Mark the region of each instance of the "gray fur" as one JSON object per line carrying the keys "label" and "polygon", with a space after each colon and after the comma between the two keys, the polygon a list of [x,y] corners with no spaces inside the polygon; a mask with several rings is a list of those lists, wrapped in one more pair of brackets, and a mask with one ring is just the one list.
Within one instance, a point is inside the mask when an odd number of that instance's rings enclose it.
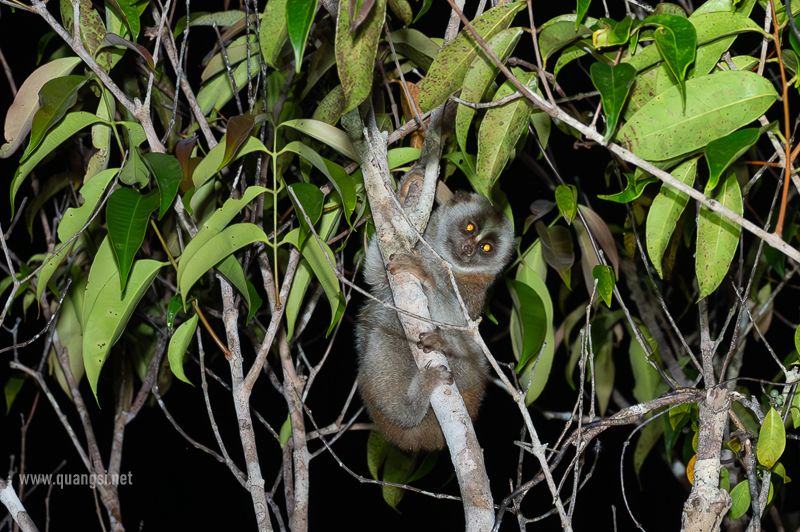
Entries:
{"label": "gray fur", "polygon": [[[484,354],[467,333],[446,329],[424,334],[417,345],[427,350],[442,350],[448,358],[451,371],[443,367],[417,368],[396,312],[372,301],[367,301],[359,315],[356,332],[359,361],[358,384],[362,399],[370,415],[390,442],[405,450],[434,450],[444,447],[444,437],[430,405],[430,395],[439,383],[455,380],[473,420],[482,401],[488,369]],[[488,289],[510,258],[513,251],[513,234],[510,221],[482,196],[458,191],[448,203],[434,212],[424,234],[425,240],[451,265],[463,299],[473,320],[481,314]],[[462,326],[466,324],[446,270],[423,243],[418,243],[416,253],[392,257],[388,269],[393,274],[403,270],[414,274],[421,282],[428,301],[431,318],[436,321]],[[368,249],[365,264],[365,278],[374,296],[383,301],[393,301],[387,275],[377,244],[373,238]],[[485,253],[481,247],[488,242],[493,248]],[[476,228],[470,233],[465,229],[469,222]]]}

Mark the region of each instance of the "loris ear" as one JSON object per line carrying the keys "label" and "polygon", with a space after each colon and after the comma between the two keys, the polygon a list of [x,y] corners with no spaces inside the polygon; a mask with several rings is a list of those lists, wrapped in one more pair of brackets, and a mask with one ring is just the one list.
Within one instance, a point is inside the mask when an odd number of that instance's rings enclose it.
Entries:
{"label": "loris ear", "polygon": [[437,204],[441,206],[449,203],[453,196],[453,192],[449,188],[443,181],[438,181],[437,183],[436,198]]}

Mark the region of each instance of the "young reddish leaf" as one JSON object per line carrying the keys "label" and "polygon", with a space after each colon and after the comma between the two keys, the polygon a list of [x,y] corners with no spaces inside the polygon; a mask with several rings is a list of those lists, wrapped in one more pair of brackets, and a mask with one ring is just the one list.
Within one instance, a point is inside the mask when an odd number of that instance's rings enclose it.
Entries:
{"label": "young reddish leaf", "polygon": [[32,119],[31,138],[21,160],[24,161],[39,145],[43,137],[55,124],[59,122],[70,108],[76,104],[78,91],[87,81],[86,76],[72,75],[53,79],[44,84],[39,92],[39,108]]}
{"label": "young reddish leaf", "polygon": [[349,12],[351,25],[350,32],[352,33],[356,31],[368,16],[375,4],[375,0],[357,0],[349,3]]}
{"label": "young reddish leaf", "polygon": [[183,139],[176,144],[175,151],[175,155],[181,167],[182,174],[181,191],[184,192],[193,185],[192,180],[193,169],[191,163],[191,155],[198,140],[198,136],[194,136],[187,139]]}
{"label": "young reddish leaf", "polygon": [[129,273],[136,253],[143,243],[149,217],[152,212],[158,208],[158,195],[156,191],[143,195],[128,187],[121,187],[110,196],[106,208],[106,218],[109,238],[119,268],[120,284],[120,290],[124,291]]}
{"label": "young reddish leaf", "polygon": [[229,118],[225,140],[225,147],[222,161],[217,170],[218,171],[232,161],[239,148],[247,139],[255,124],[255,117],[252,115],[240,115]]}

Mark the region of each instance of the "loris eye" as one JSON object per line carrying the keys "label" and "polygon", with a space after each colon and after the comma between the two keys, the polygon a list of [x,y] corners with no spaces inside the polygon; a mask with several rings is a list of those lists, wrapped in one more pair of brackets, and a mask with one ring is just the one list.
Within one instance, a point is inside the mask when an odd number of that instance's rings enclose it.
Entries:
{"label": "loris eye", "polygon": [[468,222],[466,225],[466,230],[470,233],[471,233],[475,230],[475,226],[472,222]]}
{"label": "loris eye", "polygon": [[487,253],[491,252],[493,250],[493,246],[492,245],[488,243],[484,243],[481,247],[482,250]]}

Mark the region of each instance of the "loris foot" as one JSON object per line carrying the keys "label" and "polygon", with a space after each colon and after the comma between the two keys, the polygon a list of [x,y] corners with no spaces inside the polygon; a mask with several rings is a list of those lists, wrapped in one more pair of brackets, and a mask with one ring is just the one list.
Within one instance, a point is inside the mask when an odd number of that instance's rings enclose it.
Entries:
{"label": "loris foot", "polygon": [[426,389],[428,397],[435,387],[440,383],[448,385],[452,385],[454,381],[452,372],[444,365],[434,366],[433,367],[430,361],[421,372],[424,376],[423,387]]}
{"label": "loris foot", "polygon": [[419,334],[419,340],[417,343],[417,347],[421,349],[426,353],[433,351],[440,351],[446,354],[448,354],[449,349],[447,341],[443,337],[441,329],[437,327],[432,331]]}
{"label": "loris foot", "polygon": [[424,284],[430,284],[434,281],[425,269],[421,257],[416,254],[407,253],[393,254],[386,268],[389,273],[393,275],[403,272],[409,273],[417,278]]}

